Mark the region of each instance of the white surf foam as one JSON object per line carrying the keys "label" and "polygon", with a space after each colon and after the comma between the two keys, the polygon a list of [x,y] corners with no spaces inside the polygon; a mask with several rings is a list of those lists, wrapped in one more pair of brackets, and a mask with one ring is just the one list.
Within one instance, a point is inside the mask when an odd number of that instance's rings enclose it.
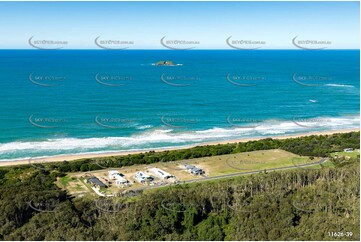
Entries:
{"label": "white surf foam", "polygon": [[136,127],[136,129],[141,130],[148,129],[154,127],[151,125],[141,125],[143,126]]}
{"label": "white surf foam", "polygon": [[66,138],[50,139],[43,141],[22,142],[20,141],[0,144],[0,152],[1,160],[10,160],[4,158],[15,155],[18,158],[25,158],[32,154],[50,154],[48,155],[61,154],[69,154],[100,151],[117,151],[140,150],[148,148],[157,148],[193,144],[212,141],[217,141],[251,137],[262,137],[292,134],[322,130],[339,130],[344,129],[359,128],[360,119],[359,116],[344,116],[346,117],[329,118],[325,117],[309,119],[301,119],[296,117],[292,120],[269,120],[261,123],[257,126],[251,127],[228,127],[224,128],[216,127],[206,130],[181,132],[171,129],[161,129],[145,130],[140,134],[129,137],[111,137],[89,138],[82,139],[76,138]]}
{"label": "white surf foam", "polygon": [[355,86],[351,85],[339,84],[325,84],[325,86],[338,87],[343,87],[352,88]]}

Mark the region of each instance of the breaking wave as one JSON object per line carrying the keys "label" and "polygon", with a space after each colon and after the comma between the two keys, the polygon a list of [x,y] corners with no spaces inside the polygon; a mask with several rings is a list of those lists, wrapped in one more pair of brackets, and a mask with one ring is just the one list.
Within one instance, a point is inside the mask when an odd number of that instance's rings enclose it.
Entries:
{"label": "breaking wave", "polygon": [[292,121],[272,120],[265,121],[254,127],[216,127],[205,130],[179,132],[170,128],[161,128],[147,129],[152,126],[145,125],[138,128],[145,129],[141,133],[127,137],[112,137],[76,138],[64,138],[48,139],[44,141],[18,141],[0,144],[0,161],[8,160],[24,159],[30,157],[39,157],[59,155],[101,152],[145,150],[174,147],[218,141],[222,141],[242,138],[261,137],[271,137],[281,135],[288,135],[318,131],[338,130],[359,128],[360,119],[359,116],[344,116],[346,117],[329,118],[325,117],[308,119],[298,119],[296,116]]}

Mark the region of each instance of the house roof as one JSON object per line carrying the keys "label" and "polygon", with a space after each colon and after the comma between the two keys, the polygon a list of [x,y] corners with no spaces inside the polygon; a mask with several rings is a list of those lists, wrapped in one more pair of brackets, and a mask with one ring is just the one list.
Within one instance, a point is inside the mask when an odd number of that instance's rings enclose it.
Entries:
{"label": "house roof", "polygon": [[185,168],[188,169],[192,169],[197,168],[195,166],[191,165],[185,165]]}
{"label": "house roof", "polygon": [[97,185],[101,187],[106,187],[106,185],[97,178],[95,177],[91,177],[87,179],[87,181],[95,185]]}
{"label": "house roof", "polygon": [[198,168],[194,167],[196,168],[190,169],[194,172],[202,172],[202,169]]}
{"label": "house roof", "polygon": [[163,177],[172,177],[172,175],[160,169],[156,168],[152,168],[150,169],[155,175],[159,175]]}
{"label": "house roof", "polygon": [[191,165],[185,165],[186,169],[189,170],[190,170],[194,172],[202,172],[202,169],[199,168],[195,166]]}
{"label": "house roof", "polygon": [[108,171],[109,175],[113,176],[111,175],[117,175],[117,174],[121,176],[125,176],[124,175],[115,170],[112,170]]}
{"label": "house roof", "polygon": [[136,173],[136,176],[143,178],[149,178],[150,176],[141,171],[140,171]]}

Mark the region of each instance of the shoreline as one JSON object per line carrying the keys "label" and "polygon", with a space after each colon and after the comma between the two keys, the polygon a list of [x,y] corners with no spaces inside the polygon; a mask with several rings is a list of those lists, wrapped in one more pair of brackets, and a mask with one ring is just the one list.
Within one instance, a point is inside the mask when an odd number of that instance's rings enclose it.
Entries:
{"label": "shoreline", "polygon": [[269,136],[265,137],[245,138],[234,139],[232,140],[216,141],[200,143],[192,145],[177,147],[168,148],[152,149],[133,151],[106,152],[98,153],[72,154],[45,157],[41,158],[12,160],[6,161],[0,161],[0,167],[9,166],[14,166],[19,165],[30,164],[30,161],[35,162],[42,163],[68,161],[72,161],[80,159],[91,158],[105,157],[116,156],[125,156],[127,155],[143,153],[151,151],[160,152],[164,151],[179,150],[191,148],[198,146],[214,145],[221,144],[235,143],[242,142],[255,141],[268,138],[277,139],[282,139],[302,137],[314,135],[329,135],[338,133],[342,133],[357,132],[361,129],[340,129],[342,130],[318,131],[291,135]]}

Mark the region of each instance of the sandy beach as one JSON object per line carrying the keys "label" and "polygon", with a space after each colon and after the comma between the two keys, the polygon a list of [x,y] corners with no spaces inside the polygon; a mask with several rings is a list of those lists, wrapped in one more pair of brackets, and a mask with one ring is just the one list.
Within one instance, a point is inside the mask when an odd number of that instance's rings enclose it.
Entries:
{"label": "sandy beach", "polygon": [[57,162],[62,161],[71,161],[79,159],[90,158],[102,157],[117,156],[123,156],[125,155],[142,153],[153,150],[158,152],[170,150],[177,150],[189,148],[197,146],[212,145],[243,142],[252,141],[268,138],[277,139],[283,139],[301,137],[313,135],[328,135],[338,133],[346,133],[356,131],[360,131],[360,129],[345,129],[343,130],[339,130],[325,131],[305,133],[295,135],[277,136],[264,137],[250,138],[244,138],[232,140],[219,141],[202,143],[197,144],[193,145],[166,149],[150,149],[146,151],[130,151],[112,152],[96,153],[78,154],[74,154],[54,156],[48,157],[28,159],[8,161],[1,161],[0,166],[9,166],[26,164],[33,163]]}

